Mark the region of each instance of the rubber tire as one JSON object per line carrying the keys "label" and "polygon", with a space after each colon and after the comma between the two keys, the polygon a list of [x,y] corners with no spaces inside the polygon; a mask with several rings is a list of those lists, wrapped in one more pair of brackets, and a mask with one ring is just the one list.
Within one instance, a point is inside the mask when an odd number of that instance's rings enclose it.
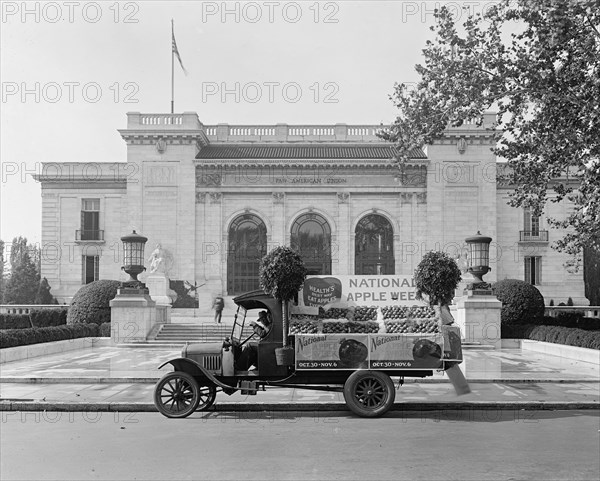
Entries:
{"label": "rubber tire", "polygon": [[360,370],[352,373],[346,381],[343,390],[345,402],[350,410],[359,416],[372,418],[381,416],[387,412],[393,405],[395,398],[395,387],[392,381],[388,375],[378,371]]}
{"label": "rubber tire", "polygon": [[[194,377],[185,372],[179,371],[174,371],[168,373],[159,380],[155,388],[154,395],[154,403],[160,413],[169,418],[184,418],[192,414],[197,408],[200,401],[200,388]],[[189,401],[178,398],[184,395],[189,398]],[[172,394],[171,398],[164,401],[163,398],[168,396]],[[170,401],[172,405],[171,409],[167,405]],[[180,401],[184,403],[180,409]],[[172,395],[177,395],[177,399]],[[168,390],[167,386],[172,388]]]}

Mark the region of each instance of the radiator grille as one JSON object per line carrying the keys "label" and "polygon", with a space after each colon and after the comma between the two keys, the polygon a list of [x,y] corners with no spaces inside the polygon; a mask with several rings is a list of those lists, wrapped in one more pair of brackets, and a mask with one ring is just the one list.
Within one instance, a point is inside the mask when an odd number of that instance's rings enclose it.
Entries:
{"label": "radiator grille", "polygon": [[202,360],[202,363],[203,367],[211,371],[220,371],[221,369],[221,358],[220,354],[218,355],[208,356],[204,356]]}

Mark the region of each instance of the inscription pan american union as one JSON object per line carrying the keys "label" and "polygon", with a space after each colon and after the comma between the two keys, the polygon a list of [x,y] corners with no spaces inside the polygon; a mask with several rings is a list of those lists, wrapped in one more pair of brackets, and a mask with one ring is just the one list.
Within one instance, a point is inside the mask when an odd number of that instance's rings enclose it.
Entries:
{"label": "inscription pan american union", "polygon": [[426,183],[423,176],[406,179],[400,179],[396,176],[390,175],[373,175],[357,172],[352,175],[343,175],[337,174],[325,176],[311,175],[283,175],[275,176],[258,173],[247,173],[241,175],[235,172],[229,172],[225,174],[209,172],[198,170],[196,177],[196,185],[205,187],[236,186],[244,185],[248,186],[271,185],[304,186],[353,185],[380,187],[384,186],[395,187],[401,186],[406,187],[411,186],[424,187]]}

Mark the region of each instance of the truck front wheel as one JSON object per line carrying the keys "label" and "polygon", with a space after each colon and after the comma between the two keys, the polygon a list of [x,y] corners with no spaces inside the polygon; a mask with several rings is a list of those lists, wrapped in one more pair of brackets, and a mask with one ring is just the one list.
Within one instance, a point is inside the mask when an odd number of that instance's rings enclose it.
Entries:
{"label": "truck front wheel", "polygon": [[350,410],[362,417],[377,417],[386,413],[393,405],[395,398],[395,388],[393,382],[387,374],[381,372],[360,370],[355,372],[349,376],[344,385],[344,395],[345,401]]}
{"label": "truck front wheel", "polygon": [[200,402],[200,388],[197,382],[190,374],[178,371],[168,373],[159,380],[155,388],[154,397],[155,405],[160,413],[169,418],[185,418],[194,412],[197,408]]}

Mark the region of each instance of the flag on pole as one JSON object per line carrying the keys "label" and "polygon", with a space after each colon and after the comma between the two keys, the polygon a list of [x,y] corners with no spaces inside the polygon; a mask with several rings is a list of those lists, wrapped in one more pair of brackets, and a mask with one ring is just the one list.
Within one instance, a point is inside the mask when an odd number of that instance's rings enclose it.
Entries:
{"label": "flag on pole", "polygon": [[176,54],[176,56],[185,75],[187,75],[187,71],[183,65],[177,46],[174,34],[173,20],[172,22],[172,51],[175,56]]}

